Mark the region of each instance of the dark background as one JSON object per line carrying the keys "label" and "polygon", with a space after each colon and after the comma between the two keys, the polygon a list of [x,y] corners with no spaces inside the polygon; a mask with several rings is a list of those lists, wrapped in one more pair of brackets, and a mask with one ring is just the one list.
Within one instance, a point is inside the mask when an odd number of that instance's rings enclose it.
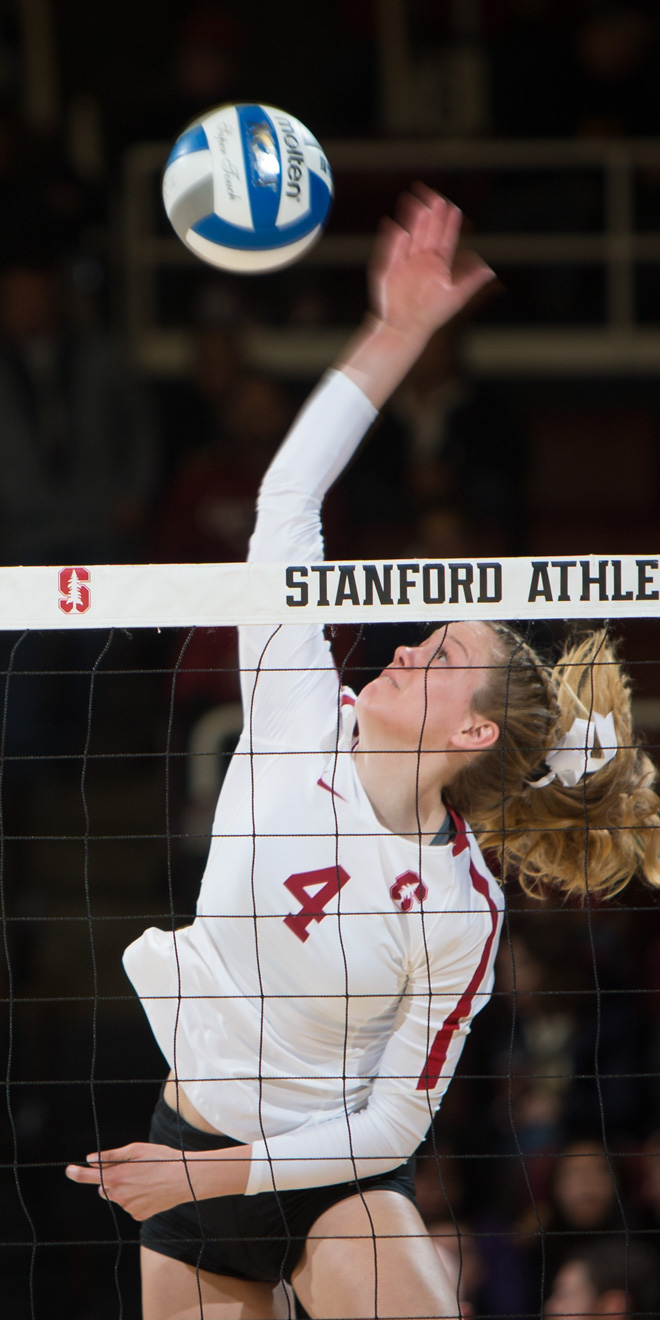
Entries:
{"label": "dark background", "polygon": [[[660,445],[660,18],[656,5],[576,0],[275,0],[269,5],[142,0],[101,6],[76,0],[0,0],[0,561],[6,564],[241,560],[259,478],[296,408],[364,307],[364,241],[404,187],[421,175],[463,206],[468,234],[498,270],[498,288],[438,339],[385,414],[379,431],[327,503],[328,556],[652,553],[657,546]],[[208,711],[222,710],[219,764],[202,740],[218,781],[236,729],[235,643],[230,629],[192,633],[0,634],[3,691],[0,848],[3,948],[1,1040],[6,1104],[0,1131],[0,1272],[3,1315],[95,1320],[139,1315],[135,1223],[62,1177],[65,1162],[145,1136],[164,1065],[121,969],[121,951],[148,923],[183,923],[191,914],[204,861],[213,791],[196,781],[191,751]],[[476,1025],[437,1124],[420,1183],[426,1220],[437,1228],[458,1221],[466,1251],[465,1291],[475,1316],[537,1313],[556,1268],[576,1244],[597,1233],[638,1234],[656,1253],[660,1208],[658,932],[656,895],[637,880],[617,901],[588,909],[527,901],[512,884],[494,1004]],[[231,99],[280,104],[308,124],[328,150],[337,192],[327,238],[299,267],[255,280],[217,274],[188,257],[161,216],[157,187],[169,144],[191,117]],[[633,679],[640,735],[654,752],[660,720],[656,621],[616,625]],[[366,636],[336,630],[336,652],[355,686],[388,657],[402,631],[375,625]],[[550,656],[563,631],[539,621],[530,632]]]}

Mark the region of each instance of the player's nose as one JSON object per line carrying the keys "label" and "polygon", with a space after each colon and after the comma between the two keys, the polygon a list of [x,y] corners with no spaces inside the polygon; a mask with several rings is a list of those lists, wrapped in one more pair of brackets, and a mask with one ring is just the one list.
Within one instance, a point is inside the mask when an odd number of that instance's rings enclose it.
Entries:
{"label": "player's nose", "polygon": [[394,660],[395,664],[401,667],[413,667],[416,662],[416,648],[405,646],[398,646],[395,651]]}

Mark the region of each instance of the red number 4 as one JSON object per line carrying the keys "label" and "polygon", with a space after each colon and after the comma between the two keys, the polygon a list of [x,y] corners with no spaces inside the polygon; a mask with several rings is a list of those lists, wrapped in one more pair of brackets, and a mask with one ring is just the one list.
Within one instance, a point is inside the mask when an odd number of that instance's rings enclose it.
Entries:
{"label": "red number 4", "polygon": [[[347,872],[340,866],[332,866],[326,868],[292,875],[283,883],[302,905],[297,914],[290,914],[284,919],[285,923],[303,943],[309,938],[309,925],[312,920],[320,923],[327,914],[323,909],[339,892],[350,878]],[[309,892],[308,886],[314,886],[314,892]]]}

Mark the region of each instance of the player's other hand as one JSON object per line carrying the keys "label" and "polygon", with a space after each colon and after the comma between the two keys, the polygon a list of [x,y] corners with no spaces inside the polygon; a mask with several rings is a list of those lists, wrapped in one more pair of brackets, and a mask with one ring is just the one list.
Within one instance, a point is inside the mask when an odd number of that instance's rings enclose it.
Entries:
{"label": "player's other hand", "polygon": [[137,1142],[115,1149],[87,1155],[87,1166],[71,1164],[66,1167],[66,1176],[73,1181],[82,1184],[96,1185],[100,1196],[118,1204],[137,1220],[141,1221],[181,1203],[194,1199],[186,1164],[180,1152],[164,1145]]}
{"label": "player's other hand", "polygon": [[477,292],[495,278],[494,272],[475,252],[459,248],[462,220],[461,209],[423,185],[417,184],[414,193],[405,193],[400,201],[396,220],[386,219],[381,222],[370,267],[370,290],[373,311],[384,324],[401,334],[417,336],[423,342],[467,304]]}

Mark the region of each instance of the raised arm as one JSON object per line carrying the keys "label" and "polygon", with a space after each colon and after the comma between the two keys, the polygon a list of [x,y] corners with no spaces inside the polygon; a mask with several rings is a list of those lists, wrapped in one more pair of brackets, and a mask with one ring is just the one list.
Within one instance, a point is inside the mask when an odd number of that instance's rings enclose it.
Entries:
{"label": "raised arm", "polygon": [[[494,275],[476,254],[458,248],[462,219],[459,208],[420,184],[400,201],[398,219],[382,221],[369,269],[369,313],[337,361],[336,368],[313,394],[266,473],[259,497],[257,522],[249,551],[252,561],[315,562],[322,561],[321,507],[324,496],[352,456],[377,412],[403,379],[435,331],[451,319]],[[328,728],[327,710],[336,702],[336,685],[329,650],[318,627],[287,627],[274,634],[263,628],[243,629],[241,639],[244,710],[249,709],[257,664],[263,698],[253,726],[269,741],[295,741],[298,724],[305,741]],[[267,671],[278,671],[281,677],[271,684]],[[277,686],[276,699],[271,700],[270,686]],[[282,673],[288,670],[291,681],[283,682]]]}
{"label": "raised arm", "polygon": [[[400,200],[399,221],[387,219],[381,223],[369,268],[369,309],[363,323],[335,362],[335,371],[322,382],[303,409],[265,475],[260,492],[257,523],[250,547],[250,559],[290,558],[292,549],[318,555],[321,548],[319,513],[323,497],[349,461],[371,420],[404,378],[436,330],[452,319],[484,285],[494,278],[494,272],[473,252],[458,249],[462,220],[459,208],[420,184],[416,195],[407,194]],[[336,372],[353,383],[337,380]]]}

